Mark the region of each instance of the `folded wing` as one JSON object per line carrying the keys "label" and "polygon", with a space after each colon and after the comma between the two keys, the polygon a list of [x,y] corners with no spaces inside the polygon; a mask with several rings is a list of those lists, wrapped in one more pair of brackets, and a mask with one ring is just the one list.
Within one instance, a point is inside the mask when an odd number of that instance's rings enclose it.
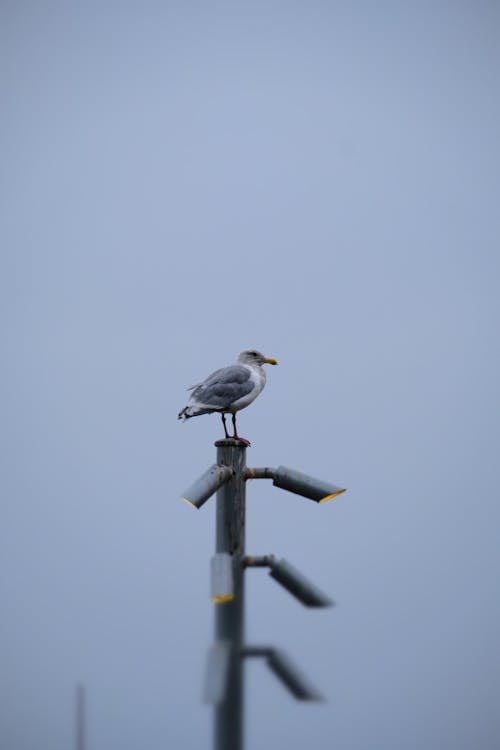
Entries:
{"label": "folded wing", "polygon": [[204,382],[193,389],[190,402],[194,405],[207,406],[218,409],[228,408],[235,402],[250,393],[254,389],[254,384],[250,376],[250,372],[247,368],[236,365],[228,367],[213,372]]}

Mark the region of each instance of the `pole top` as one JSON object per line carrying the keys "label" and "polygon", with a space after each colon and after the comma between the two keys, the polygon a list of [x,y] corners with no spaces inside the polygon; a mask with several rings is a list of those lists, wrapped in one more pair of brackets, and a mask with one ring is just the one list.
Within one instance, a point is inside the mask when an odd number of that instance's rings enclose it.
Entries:
{"label": "pole top", "polygon": [[230,438],[228,439],[224,439],[218,440],[214,443],[215,447],[235,447],[239,448],[243,450],[248,447],[246,444],[235,439]]}

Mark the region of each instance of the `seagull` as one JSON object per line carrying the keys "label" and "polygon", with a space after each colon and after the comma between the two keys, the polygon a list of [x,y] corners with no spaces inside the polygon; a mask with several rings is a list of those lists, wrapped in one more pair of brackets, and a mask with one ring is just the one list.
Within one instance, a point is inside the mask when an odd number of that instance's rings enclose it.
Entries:
{"label": "seagull", "polygon": [[[178,415],[179,419],[183,420],[196,416],[216,412],[221,414],[226,439],[232,438],[248,446],[251,442],[237,435],[236,418],[236,412],[246,407],[255,400],[266,384],[266,375],[262,364],[277,365],[277,361],[273,358],[266,357],[257,350],[244,350],[237,356],[235,364],[216,370],[201,383],[191,386],[188,390],[192,391],[188,405],[182,409]],[[225,416],[228,413],[232,414],[233,436],[228,435]]]}

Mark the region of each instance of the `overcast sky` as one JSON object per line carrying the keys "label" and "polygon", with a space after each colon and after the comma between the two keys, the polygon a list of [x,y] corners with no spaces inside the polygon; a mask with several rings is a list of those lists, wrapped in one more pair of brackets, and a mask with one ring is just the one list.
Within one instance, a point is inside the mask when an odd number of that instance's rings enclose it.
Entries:
{"label": "overcast sky", "polygon": [[248,485],[248,553],[284,555],[338,602],[336,609],[307,611],[260,570],[247,572],[247,642],[283,646],[329,700],[318,707],[296,703],[260,662],[247,665],[247,750],[275,747],[350,750],[492,750],[500,745],[498,417],[499,341],[500,8],[496,2],[441,2],[66,3],[21,1],[1,3],[1,296],[3,328],[0,562],[0,746],[6,750],[72,749],[76,682],[87,686],[88,750],[210,748],[212,711],[201,703],[204,660],[214,632],[207,573],[214,546],[214,502],[196,512],[178,499],[181,492],[214,461],[221,420],[209,415],[181,424],[175,417],[188,398],[185,389],[251,346],[279,359],[262,394],[239,418],[240,433],[251,440],[249,466],[288,465],[347,487],[349,491],[321,507],[259,481]]}

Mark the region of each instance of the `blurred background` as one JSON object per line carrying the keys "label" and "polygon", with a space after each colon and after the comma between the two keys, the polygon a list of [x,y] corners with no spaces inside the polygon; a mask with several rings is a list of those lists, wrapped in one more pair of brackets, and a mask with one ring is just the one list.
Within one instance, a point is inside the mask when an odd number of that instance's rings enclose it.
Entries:
{"label": "blurred background", "polygon": [[498,481],[499,137],[500,6],[496,2],[379,3],[313,2],[196,3],[188,1],[135,3],[3,2],[0,11],[2,360],[0,583],[0,746],[6,750],[74,748],[75,688],[80,681],[87,691],[87,750],[210,748],[212,715],[201,699],[203,668],[213,629],[208,572],[214,545],[214,502],[196,512],[178,499],[181,492],[214,461],[221,425],[217,415],[178,423],[189,387],[251,346],[279,359],[260,398],[239,416],[240,433],[251,440],[249,466],[287,465],[349,488],[347,493],[321,506],[256,481],[248,488],[248,553],[283,555],[337,601],[335,610],[305,610],[261,570],[247,572],[247,641],[283,646],[328,699],[324,705],[298,705],[258,660],[246,666],[246,748],[315,746],[319,750],[497,748],[500,742]]}

